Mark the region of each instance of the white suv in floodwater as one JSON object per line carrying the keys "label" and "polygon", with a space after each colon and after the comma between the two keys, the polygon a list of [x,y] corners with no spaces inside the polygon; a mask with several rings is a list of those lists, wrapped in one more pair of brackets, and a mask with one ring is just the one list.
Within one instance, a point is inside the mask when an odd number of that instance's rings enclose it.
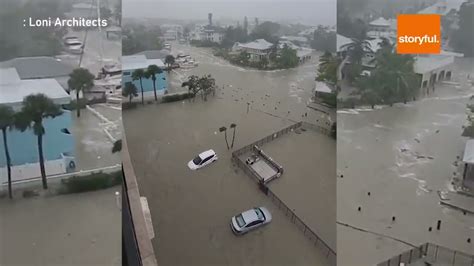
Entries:
{"label": "white suv in floodwater", "polygon": [[188,167],[192,170],[196,170],[201,168],[217,160],[218,158],[216,153],[211,149],[201,153],[196,157],[192,160],[188,162]]}

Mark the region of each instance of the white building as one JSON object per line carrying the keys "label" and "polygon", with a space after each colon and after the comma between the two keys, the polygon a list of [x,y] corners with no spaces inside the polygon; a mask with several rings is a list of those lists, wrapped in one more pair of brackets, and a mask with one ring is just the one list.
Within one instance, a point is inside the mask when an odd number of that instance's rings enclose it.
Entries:
{"label": "white building", "polygon": [[369,28],[367,34],[367,36],[373,38],[377,38],[381,37],[388,38],[392,40],[396,39],[397,33],[397,20],[395,19],[386,19],[382,17],[379,18],[374,20],[369,23]]}
{"label": "white building", "polygon": [[422,77],[420,87],[423,89],[428,89],[434,86],[437,82],[445,80],[450,80],[452,77],[453,65],[455,57],[450,55],[431,55],[427,56],[418,56],[415,58],[414,71]]}
{"label": "white building", "polygon": [[264,58],[268,58],[272,49],[273,45],[273,44],[263,39],[257,39],[257,40],[250,42],[246,43],[242,43],[236,42],[233,47],[232,50],[235,52],[245,52],[249,54],[250,56],[250,60],[254,61],[258,61]]}

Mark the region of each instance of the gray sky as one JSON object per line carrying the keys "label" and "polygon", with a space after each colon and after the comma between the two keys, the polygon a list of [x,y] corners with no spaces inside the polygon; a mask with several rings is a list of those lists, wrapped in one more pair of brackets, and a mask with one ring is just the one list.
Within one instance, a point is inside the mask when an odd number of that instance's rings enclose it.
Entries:
{"label": "gray sky", "polygon": [[259,17],[260,22],[266,19],[277,21],[285,20],[298,21],[302,23],[313,25],[323,24],[324,25],[336,25],[336,6],[337,0],[297,0],[293,1],[289,0],[245,0],[241,1],[235,0],[123,0],[123,13],[124,17],[132,17],[178,19],[201,19],[206,20],[208,12],[213,14],[215,20],[224,19],[236,19],[243,20],[244,15],[249,18],[249,22],[253,22],[254,17]]}

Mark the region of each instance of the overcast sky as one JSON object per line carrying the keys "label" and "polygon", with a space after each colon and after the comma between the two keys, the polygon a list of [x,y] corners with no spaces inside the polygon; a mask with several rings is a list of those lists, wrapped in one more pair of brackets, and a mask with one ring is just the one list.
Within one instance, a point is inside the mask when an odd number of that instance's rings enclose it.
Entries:
{"label": "overcast sky", "polygon": [[336,25],[336,6],[337,0],[297,0],[293,1],[289,0],[245,0],[241,1],[237,0],[135,0],[123,0],[123,13],[124,17],[133,17],[179,19],[200,19],[207,20],[207,13],[213,13],[214,20],[225,19],[234,19],[243,20],[244,15],[249,18],[249,22],[253,22],[255,17],[258,17],[260,21],[269,20],[279,21],[288,20],[313,25],[323,24],[324,25]]}

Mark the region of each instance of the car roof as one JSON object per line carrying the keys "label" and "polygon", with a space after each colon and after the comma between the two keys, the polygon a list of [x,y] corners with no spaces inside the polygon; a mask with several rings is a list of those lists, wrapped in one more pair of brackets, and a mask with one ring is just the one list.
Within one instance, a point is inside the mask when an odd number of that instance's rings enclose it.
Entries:
{"label": "car roof", "polygon": [[202,159],[204,159],[211,155],[213,155],[216,153],[211,149],[208,150],[203,152],[199,154],[199,157]]}
{"label": "car roof", "polygon": [[246,224],[247,224],[254,221],[258,220],[258,217],[255,211],[255,209],[251,209],[242,213],[242,216]]}

